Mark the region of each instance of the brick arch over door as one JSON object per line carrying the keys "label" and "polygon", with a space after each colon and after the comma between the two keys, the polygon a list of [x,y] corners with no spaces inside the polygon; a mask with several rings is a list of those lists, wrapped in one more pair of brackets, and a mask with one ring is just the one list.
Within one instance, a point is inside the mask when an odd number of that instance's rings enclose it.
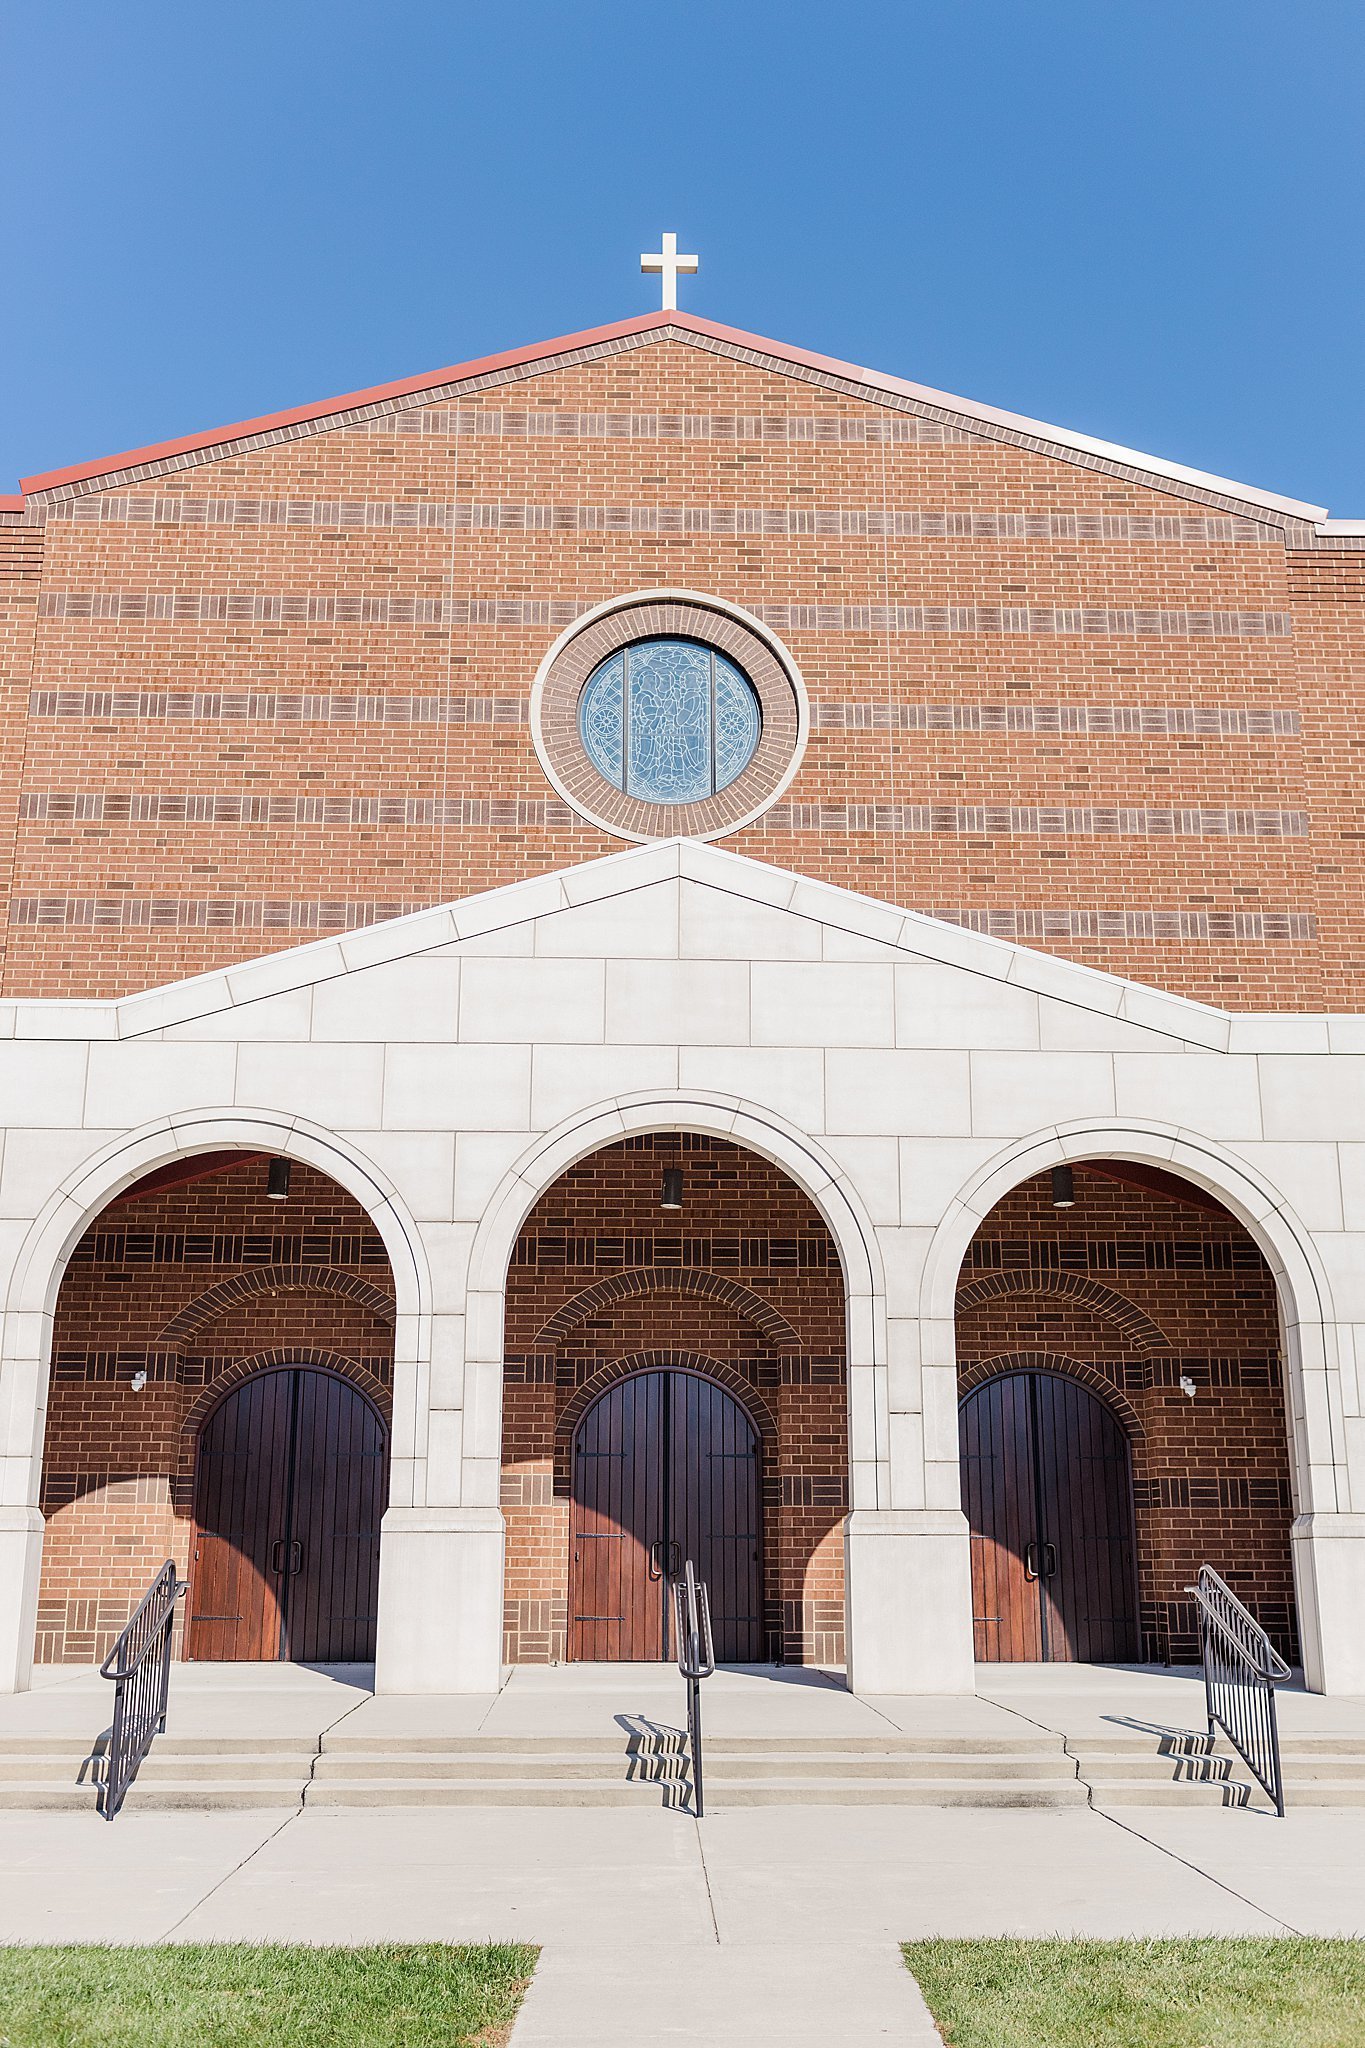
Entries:
{"label": "brick arch over door", "polygon": [[350,1273],[326,1265],[268,1266],[218,1282],[181,1309],[164,1327],[157,1340],[159,1349],[180,1350],[203,1324],[260,1295],[271,1292],[309,1290],[329,1292],[346,1297],[387,1322],[395,1321],[395,1297],[372,1283]]}
{"label": "brick arch over door", "polygon": [[552,1347],[573,1328],[608,1307],[652,1293],[671,1293],[717,1301],[749,1321],[779,1354],[798,1354],[806,1348],[790,1323],[765,1298],[747,1286],[709,1270],[662,1266],[629,1269],[591,1286],[560,1307],[537,1334],[537,1349]]}
{"label": "brick arch over door", "polygon": [[1083,1386],[1111,1410],[1136,1448],[1145,1434],[1142,1422],[1135,1408],[1107,1377],[1093,1366],[1068,1355],[1044,1351],[1020,1351],[1001,1354],[975,1361],[960,1371],[958,1378],[959,1401],[986,1381],[1015,1372],[1051,1373],[1074,1380]]}
{"label": "brick arch over door", "polygon": [[618,1382],[641,1373],[671,1370],[692,1372],[715,1383],[731,1396],[747,1415],[759,1436],[766,1468],[777,1443],[777,1424],[770,1408],[749,1380],[725,1363],[701,1354],[666,1347],[631,1353],[602,1367],[576,1391],[555,1422],[555,1494],[567,1497],[571,1491],[573,1442],[579,1423],[602,1394]]}
{"label": "brick arch over door", "polygon": [[182,1436],[193,1444],[209,1415],[230,1392],[258,1372],[295,1368],[305,1368],[328,1371],[352,1384],[369,1399],[387,1423],[390,1419],[393,1391],[360,1360],[318,1347],[288,1345],[277,1346],[237,1360],[205,1387],[187,1412],[182,1425]]}
{"label": "brick arch over door", "polygon": [[956,1302],[958,1312],[999,1297],[1017,1294],[1051,1294],[1064,1296],[1117,1326],[1128,1341],[1143,1352],[1171,1349],[1170,1340],[1155,1322],[1123,1294],[1095,1280],[1068,1273],[1045,1271],[1032,1268],[991,1274],[969,1281],[957,1289]]}

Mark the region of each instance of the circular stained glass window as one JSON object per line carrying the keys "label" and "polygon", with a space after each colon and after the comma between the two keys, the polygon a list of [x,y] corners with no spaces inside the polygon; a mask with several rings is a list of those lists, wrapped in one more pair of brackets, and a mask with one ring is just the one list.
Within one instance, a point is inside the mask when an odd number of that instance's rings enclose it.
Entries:
{"label": "circular stained glass window", "polygon": [[579,698],[579,730],[585,750],[602,777],[626,795],[651,803],[680,804],[701,800],[723,790],[740,775],[755,753],[763,727],[758,693],[738,665],[701,641],[684,638],[649,638],[619,648],[592,671]]}

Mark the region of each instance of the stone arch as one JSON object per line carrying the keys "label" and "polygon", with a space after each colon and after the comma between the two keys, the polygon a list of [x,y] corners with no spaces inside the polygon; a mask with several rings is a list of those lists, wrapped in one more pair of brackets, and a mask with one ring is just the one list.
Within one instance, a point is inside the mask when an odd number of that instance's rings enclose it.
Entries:
{"label": "stone arch", "polygon": [[39,1509],[55,1306],[73,1249],[86,1230],[117,1195],[161,1166],[202,1153],[239,1150],[287,1157],[324,1173],[363,1208],[383,1243],[394,1286],[396,1408],[414,1408],[430,1352],[432,1278],[422,1235],[392,1180],[351,1141],[305,1119],[277,1112],[222,1106],[151,1121],[97,1145],[62,1177],[23,1236],[9,1279],[0,1344],[0,1401],[12,1418],[7,1483],[11,1507],[3,1512],[5,1534],[22,1539],[10,1552],[22,1558],[0,1600],[0,1690],[25,1690],[30,1680],[40,1578],[44,1519]]}
{"label": "stone arch", "polygon": [[1171,1349],[1169,1339],[1151,1318],[1120,1292],[1081,1275],[1033,1269],[1020,1269],[984,1275],[957,1288],[955,1308],[958,1312],[997,1297],[1018,1294],[1052,1294],[1067,1297],[1117,1326],[1128,1342],[1143,1351]]}
{"label": "stone arch", "polygon": [[264,1293],[280,1291],[320,1291],[345,1296],[391,1324],[395,1318],[394,1298],[372,1283],[327,1266],[266,1266],[215,1284],[184,1307],[167,1324],[156,1341],[164,1349],[182,1349],[196,1330],[226,1311]]}
{"label": "stone arch", "polygon": [[960,1374],[958,1387],[959,1401],[987,1381],[1014,1372],[1047,1372],[1074,1380],[1106,1405],[1120,1422],[1131,1440],[1139,1444],[1145,1437],[1144,1427],[1136,1411],[1123,1392],[1093,1366],[1068,1355],[1042,1351],[1022,1351],[995,1355],[975,1362]]}
{"label": "stone arch", "polygon": [[566,1303],[549,1318],[536,1337],[536,1348],[554,1345],[573,1328],[602,1309],[652,1293],[673,1293],[718,1301],[749,1321],[779,1353],[800,1353],[805,1347],[797,1332],[780,1312],[750,1287],[710,1272],[680,1267],[632,1268],[589,1287]]}
{"label": "stone arch", "polygon": [[1197,1134],[1157,1122],[1093,1118],[1057,1126],[1010,1145],[979,1168],[946,1205],[929,1246],[920,1281],[921,1324],[927,1362],[945,1368],[944,1383],[956,1387],[955,1304],[959,1277],[972,1239],[989,1212],[1018,1185],[1059,1165],[1118,1158],[1176,1173],[1212,1194],[1252,1237],[1275,1279],[1285,1370],[1285,1417],[1295,1518],[1291,1545],[1305,1674],[1310,1689],[1335,1690],[1327,1658],[1330,1641],[1319,1622],[1325,1602],[1336,1606],[1336,1558],[1318,1557],[1318,1527],[1329,1542],[1333,1522],[1352,1508],[1342,1418],[1338,1335],[1330,1285],[1313,1240],[1284,1195],[1247,1160]]}
{"label": "stone arch", "polygon": [[[532,1143],[481,1207],[481,1219],[471,1253],[465,1369],[468,1388],[479,1387],[476,1405],[488,1408],[488,1441],[500,1441],[507,1273],[520,1230],[535,1204],[567,1169],[597,1150],[630,1137],[659,1132],[695,1132],[751,1150],[786,1174],[820,1213],[838,1249],[844,1284],[851,1462],[861,1468],[862,1505],[874,1507],[890,1505],[886,1414],[886,1290],[881,1253],[873,1226],[851,1181],[814,1141],[774,1113],[733,1096],[660,1091],[621,1097],[575,1115]],[[472,1505],[496,1507],[496,1468],[486,1459],[482,1471],[471,1472],[465,1499]]]}
{"label": "stone arch", "polygon": [[752,1423],[764,1449],[766,1463],[776,1442],[776,1421],[768,1404],[750,1382],[724,1363],[702,1354],[662,1347],[625,1355],[602,1367],[576,1391],[557,1420],[555,1429],[554,1480],[555,1494],[567,1496],[571,1488],[573,1438],[580,1422],[599,1397],[620,1381],[647,1372],[671,1370],[690,1371],[715,1383],[734,1399]]}

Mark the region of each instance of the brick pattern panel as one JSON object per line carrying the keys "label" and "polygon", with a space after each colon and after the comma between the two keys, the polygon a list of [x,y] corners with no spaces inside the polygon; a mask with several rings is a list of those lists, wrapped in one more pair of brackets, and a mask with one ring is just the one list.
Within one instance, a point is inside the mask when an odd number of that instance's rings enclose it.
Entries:
{"label": "brick pattern panel", "polygon": [[910,397],[875,402],[832,375],[782,375],[761,354],[672,337],[618,345],[349,415],[63,495],[13,529],[15,568],[0,597],[0,779],[6,995],[112,995],[613,851],[621,843],[577,816],[546,783],[528,728],[530,684],[557,631],[595,605],[656,587],[685,588],[747,608],[788,640],[814,707],[801,771],[774,810],[724,843],[773,863],[1238,1010],[1365,1008],[1365,927],[1356,706],[1363,653],[1361,551],[1315,545],[1294,522],[1094,459],[1060,459],[1014,431],[961,423]]}
{"label": "brick pattern panel", "polygon": [[[765,1630],[769,1655],[792,1663],[841,1664],[844,1658],[842,1524],[847,1508],[847,1424],[843,1282],[836,1249],[814,1205],[775,1168],[734,1145],[690,1135],[646,1136],[600,1151],[563,1176],[529,1215],[514,1253],[508,1285],[502,1503],[509,1522],[504,1651],[509,1662],[549,1662],[565,1656],[572,1431],[591,1399],[622,1373],[689,1360],[745,1401],[762,1443]],[[684,1211],[675,1219],[658,1208],[662,1170],[676,1162],[684,1166]]]}
{"label": "brick pattern panel", "polygon": [[1218,1570],[1291,1660],[1299,1657],[1289,1539],[1292,1511],[1287,1425],[1274,1280],[1251,1236],[1230,1216],[1188,1206],[1089,1174],[1076,1168],[1076,1207],[1055,1211],[1047,1174],[1022,1184],[984,1220],[964,1264],[958,1299],[957,1334],[961,1393],[1001,1370],[1056,1370],[1072,1375],[1108,1400],[1128,1431],[1132,1448],[1143,1657],[1155,1661],[1191,1662],[1198,1654],[1195,1616],[1185,1591],[1203,1562]]}
{"label": "brick pattern panel", "polygon": [[[37,1661],[86,1663],[102,1659],[160,1564],[171,1555],[183,1575],[190,1563],[197,1431],[219,1398],[249,1373],[293,1363],[329,1367],[359,1384],[387,1417],[392,1386],[393,1300],[384,1248],[360,1206],[321,1174],[295,1162],[288,1203],[266,1200],[264,1160],[106,1210],[76,1246],[59,1294],[43,1466],[42,1508],[47,1519],[36,1646]],[[137,1373],[148,1375],[142,1392],[132,1390]]]}

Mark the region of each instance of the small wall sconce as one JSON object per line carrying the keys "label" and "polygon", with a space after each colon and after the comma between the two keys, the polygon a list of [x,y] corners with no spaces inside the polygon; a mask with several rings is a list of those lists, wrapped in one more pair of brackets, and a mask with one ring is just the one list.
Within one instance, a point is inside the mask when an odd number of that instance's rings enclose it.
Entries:
{"label": "small wall sconce", "polygon": [[141,1393],[145,1388],[148,1381],[148,1372],[144,1369],[140,1369],[132,1375],[130,1384],[132,1393]]}
{"label": "small wall sconce", "polygon": [[660,1208],[665,1211],[680,1212],[683,1206],[683,1169],[678,1166],[664,1168],[660,1197]]}
{"label": "small wall sconce", "polygon": [[1189,1376],[1182,1374],[1179,1379],[1179,1386],[1182,1392],[1192,1401],[1196,1398],[1197,1389],[1195,1381]]}
{"label": "small wall sconce", "polygon": [[1075,1206],[1074,1180],[1073,1169],[1069,1164],[1053,1167],[1051,1176],[1052,1194],[1052,1205],[1058,1209],[1066,1209]]}
{"label": "small wall sconce", "polygon": [[281,1157],[274,1157],[269,1162],[266,1190],[267,1198],[273,1201],[282,1202],[288,1199],[290,1190],[291,1163],[289,1159]]}

